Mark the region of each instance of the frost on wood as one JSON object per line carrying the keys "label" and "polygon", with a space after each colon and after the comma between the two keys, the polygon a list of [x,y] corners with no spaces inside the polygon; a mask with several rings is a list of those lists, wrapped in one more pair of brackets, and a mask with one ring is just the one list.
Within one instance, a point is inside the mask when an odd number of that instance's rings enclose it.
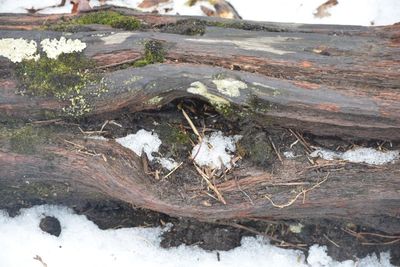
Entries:
{"label": "frost on wood", "polygon": [[145,130],[141,129],[135,134],[130,134],[126,136],[121,138],[117,138],[116,141],[123,146],[133,151],[136,155],[141,156],[142,152],[146,153],[147,157],[150,161],[154,160],[168,170],[174,169],[178,164],[174,160],[170,158],[155,157],[151,154],[154,152],[158,152],[162,142],[156,133],[149,132]]}
{"label": "frost on wood", "polygon": [[321,148],[316,149],[318,150],[313,151],[310,155],[312,157],[320,157],[326,160],[343,160],[355,163],[365,163],[373,165],[381,165],[385,164],[390,163],[400,158],[400,151],[387,151],[385,152],[370,148],[356,148],[345,152],[341,152],[333,151]]}
{"label": "frost on wood", "polygon": [[39,57],[37,53],[37,44],[34,40],[29,41],[21,38],[17,39],[11,38],[4,38],[0,40],[0,56],[3,56],[9,59],[13,62],[16,63],[20,62],[25,59],[33,59],[37,60]]}
{"label": "frost on wood", "polygon": [[219,169],[223,166],[230,168],[231,166],[231,160],[233,157],[232,153],[236,151],[236,142],[242,137],[238,135],[232,136],[223,136],[222,132],[218,131],[206,136],[202,140],[202,142],[198,144],[193,148],[191,156],[198,165],[203,166],[207,166],[214,169],[216,168]]}
{"label": "frost on wood", "polygon": [[61,37],[60,40],[54,39],[44,39],[40,44],[43,50],[47,55],[48,58],[55,59],[61,54],[64,53],[68,53],[79,52],[83,51],[86,47],[86,43],[82,42],[78,39],[74,40],[70,39],[66,39],[65,37]]}

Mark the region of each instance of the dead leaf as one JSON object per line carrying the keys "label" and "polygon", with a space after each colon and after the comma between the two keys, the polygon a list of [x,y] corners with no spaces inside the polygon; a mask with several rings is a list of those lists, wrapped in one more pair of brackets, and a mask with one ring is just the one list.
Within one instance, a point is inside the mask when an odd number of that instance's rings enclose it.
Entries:
{"label": "dead leaf", "polygon": [[202,11],[206,16],[215,17],[216,15],[215,11],[209,8],[202,5],[200,7]]}
{"label": "dead leaf", "polygon": [[[232,5],[228,2],[224,0],[208,0],[209,3],[214,6],[215,10],[215,11],[209,8],[202,5],[200,7],[204,14],[208,16],[214,17],[218,17],[232,19],[241,19],[241,17]],[[191,5],[195,4],[198,1],[207,1],[205,0],[195,0],[197,1],[192,1],[187,4]]]}
{"label": "dead leaf", "polygon": [[328,0],[328,1],[319,6],[314,14],[314,17],[318,18],[322,18],[331,16],[328,9],[329,9],[334,6],[338,4],[339,2],[336,0]]}
{"label": "dead leaf", "polygon": [[166,3],[170,1],[171,0],[144,0],[137,6],[140,8],[151,8],[156,6],[162,3]]}
{"label": "dead leaf", "polygon": [[87,11],[92,9],[90,5],[89,4],[89,0],[72,0],[70,1],[73,6],[71,13],[73,14],[78,13],[83,11]]}

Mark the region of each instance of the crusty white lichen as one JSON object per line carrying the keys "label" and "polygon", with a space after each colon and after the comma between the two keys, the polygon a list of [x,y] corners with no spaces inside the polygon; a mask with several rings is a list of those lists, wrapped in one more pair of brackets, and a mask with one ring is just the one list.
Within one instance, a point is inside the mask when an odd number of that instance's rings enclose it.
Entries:
{"label": "crusty white lichen", "polygon": [[127,32],[117,32],[119,33],[114,33],[105,37],[101,38],[102,41],[104,41],[105,45],[111,45],[123,43],[128,38],[136,34],[137,33]]}
{"label": "crusty white lichen", "polygon": [[37,54],[37,44],[34,40],[29,41],[21,38],[17,39],[13,38],[4,38],[0,40],[0,56],[3,56],[9,59],[13,62],[16,63],[20,62],[25,59],[33,59],[37,60],[39,58],[39,54]]}
{"label": "crusty white lichen", "polygon": [[211,104],[217,107],[224,106],[228,106],[230,105],[229,101],[223,98],[208,92],[207,86],[200,82],[201,81],[197,81],[192,83],[191,82],[191,87],[187,89],[187,92],[194,94],[203,96],[209,100]]}
{"label": "crusty white lichen", "polygon": [[230,78],[226,78],[228,79],[217,79],[212,81],[216,86],[218,91],[223,94],[232,97],[239,97],[240,95],[240,90],[243,89],[248,89],[247,84],[241,81]]}
{"label": "crusty white lichen", "polygon": [[83,42],[78,39],[72,40],[74,39],[66,39],[65,37],[61,37],[59,40],[55,39],[46,39],[42,40],[40,44],[43,50],[47,55],[48,58],[55,59],[61,54],[64,53],[68,53],[79,52],[83,51],[86,47],[86,43]]}

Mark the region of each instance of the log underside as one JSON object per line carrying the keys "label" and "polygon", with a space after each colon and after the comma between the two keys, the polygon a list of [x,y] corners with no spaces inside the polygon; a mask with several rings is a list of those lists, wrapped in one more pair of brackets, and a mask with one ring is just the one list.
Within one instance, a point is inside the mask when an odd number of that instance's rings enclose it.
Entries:
{"label": "log underside", "polygon": [[[188,89],[200,83],[206,86],[209,94],[224,99],[235,113],[246,110],[246,116],[228,118],[238,129],[250,120],[263,132],[270,134],[274,131],[282,133],[290,129],[307,134],[310,138],[331,137],[360,142],[375,140],[389,141],[396,147],[400,138],[400,25],[384,27],[359,27],[257,23],[258,31],[216,27],[207,27],[204,36],[192,36],[164,33],[152,30],[135,32],[126,32],[101,26],[90,26],[91,31],[73,33],[67,37],[88,43],[84,55],[95,60],[97,69],[101,69],[108,92],[92,100],[93,109],[78,120],[65,119],[59,111],[67,104],[54,98],[15,94],[21,84],[15,74],[15,64],[0,57],[0,121],[5,132],[11,132],[20,127],[32,129],[39,138],[27,139],[36,142],[30,150],[16,149],[14,135],[0,135],[0,209],[28,203],[77,203],[83,200],[111,198],[175,216],[191,217],[208,221],[228,219],[327,219],[350,221],[389,233],[400,233],[400,162],[376,167],[367,165],[338,162],[333,164],[311,165],[305,159],[273,159],[273,169],[255,167],[246,160],[228,174],[226,181],[217,181],[217,185],[226,200],[226,206],[202,193],[206,188],[173,187],[168,180],[156,180],[144,170],[143,161],[132,152],[113,141],[87,139],[74,123],[83,127],[90,121],[96,121],[99,126],[106,120],[116,120],[120,117],[148,110],[157,112],[164,106],[179,99],[210,102],[210,97],[191,93]],[[40,41],[45,38],[58,38],[64,33],[37,30],[43,16],[2,16],[0,22],[0,36]],[[143,40],[161,40],[166,51],[165,62],[138,68],[125,65],[143,56]],[[152,26],[177,23],[181,18],[159,16],[115,9],[138,18]],[[212,81],[221,78],[244,82],[247,86],[237,95],[226,95]],[[306,190],[321,183],[291,202],[301,190],[297,187],[277,185],[301,182]],[[194,180],[202,181],[188,159],[182,168],[192,174]],[[274,207],[266,195],[270,196],[274,203],[289,205],[282,208]],[[60,15],[44,17],[51,22],[59,21]],[[50,112],[60,115],[49,120],[48,116]],[[203,205],[207,200],[212,206]]]}

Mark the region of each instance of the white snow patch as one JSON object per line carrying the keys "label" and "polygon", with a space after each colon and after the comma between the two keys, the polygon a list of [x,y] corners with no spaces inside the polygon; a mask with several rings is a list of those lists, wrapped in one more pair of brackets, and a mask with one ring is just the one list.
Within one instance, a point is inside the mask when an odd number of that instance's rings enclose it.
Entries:
{"label": "white snow patch", "polygon": [[16,63],[20,62],[25,59],[33,59],[37,60],[39,58],[39,54],[37,54],[37,44],[34,40],[29,41],[21,38],[17,39],[11,38],[4,38],[0,40],[0,56],[3,56],[9,59],[13,62]]}
{"label": "white snow patch", "polygon": [[117,138],[116,141],[123,146],[130,149],[135,152],[138,156],[141,156],[143,150],[146,154],[148,159],[151,161],[154,159],[153,152],[158,152],[159,148],[162,143],[157,134],[141,129],[135,134],[130,134],[126,136],[121,138]]}
{"label": "white snow patch", "polygon": [[66,39],[65,37],[61,37],[60,40],[54,39],[48,39],[48,38],[41,41],[41,46],[43,50],[47,55],[48,58],[55,59],[61,54],[64,53],[68,53],[79,52],[83,51],[86,47],[86,43],[83,42],[78,39],[72,40],[74,39]]}
{"label": "white snow patch", "polygon": [[374,253],[374,255],[370,255],[356,262],[350,260],[339,262],[334,261],[331,257],[327,255],[327,246],[312,245],[309,250],[309,255],[307,259],[308,264],[312,267],[355,267],[353,266],[362,267],[391,267],[390,260],[390,253],[380,253],[380,261]]}
{"label": "white snow patch", "polygon": [[[72,210],[64,207],[44,205],[22,210],[19,216],[11,218],[4,212],[0,211],[0,266],[11,267],[44,267],[39,261],[33,258],[37,255],[49,266],[65,267],[76,266],[115,267],[148,266],[181,267],[181,266],[238,267],[270,266],[279,267],[352,267],[356,266],[365,267],[391,267],[389,261],[390,257],[389,253],[382,253],[379,261],[376,256],[369,256],[357,262],[347,261],[340,263],[332,260],[326,253],[326,248],[316,245],[310,248],[307,265],[303,252],[296,250],[279,248],[271,245],[261,237],[247,237],[242,239],[241,246],[228,251],[219,251],[221,261],[217,260],[216,251],[205,251],[195,246],[188,246],[182,245],[176,248],[164,249],[160,247],[160,235],[167,229],[155,228],[142,228],[144,227],[101,230],[84,216],[74,214]],[[59,237],[52,236],[40,230],[39,223],[44,216],[55,216],[60,222],[62,230]]]}
{"label": "white snow patch", "polygon": [[171,158],[156,158],[160,165],[166,169],[170,171],[171,171],[179,165],[176,161]]}
{"label": "white snow patch", "polygon": [[324,24],[361,25],[370,26],[372,22],[375,25],[386,25],[395,23],[400,21],[400,1],[396,0],[340,0],[338,4],[329,9],[330,16],[322,18],[317,18],[313,16],[317,7],[327,1],[321,0],[272,0],[268,1],[252,0],[242,1],[244,0],[228,0],[243,18],[243,19],[263,21],[285,22],[298,23]]}
{"label": "white snow patch", "polygon": [[236,151],[236,143],[241,137],[240,135],[230,136],[224,136],[221,131],[217,131],[219,132],[214,132],[209,135],[204,137],[201,143],[198,144],[193,148],[191,156],[198,165],[203,166],[207,166],[214,169],[216,168],[219,169],[223,166],[227,167],[231,167],[231,160],[233,157],[232,153]]}
{"label": "white snow patch", "polygon": [[142,151],[146,153],[148,159],[151,161],[155,160],[156,161],[165,168],[171,171],[173,169],[179,164],[171,158],[154,157],[152,154],[154,152],[158,152],[162,142],[159,138],[157,134],[141,129],[135,134],[130,134],[124,137],[116,139],[116,142],[129,149],[139,156],[142,156]]}
{"label": "white snow patch", "polygon": [[286,158],[291,159],[296,157],[293,151],[286,151],[284,152],[283,153],[283,154]]}
{"label": "white snow patch", "polygon": [[343,152],[338,152],[325,149],[321,148],[318,148],[309,155],[312,157],[320,157],[326,160],[343,160],[356,163],[365,163],[373,165],[381,165],[385,164],[390,163],[400,158],[400,151],[396,150],[392,151],[387,151],[383,152],[372,148],[365,148],[361,147],[357,148]]}
{"label": "white snow patch", "polygon": [[93,136],[88,136],[85,138],[95,140],[107,141],[108,139],[102,136],[92,135]]}

